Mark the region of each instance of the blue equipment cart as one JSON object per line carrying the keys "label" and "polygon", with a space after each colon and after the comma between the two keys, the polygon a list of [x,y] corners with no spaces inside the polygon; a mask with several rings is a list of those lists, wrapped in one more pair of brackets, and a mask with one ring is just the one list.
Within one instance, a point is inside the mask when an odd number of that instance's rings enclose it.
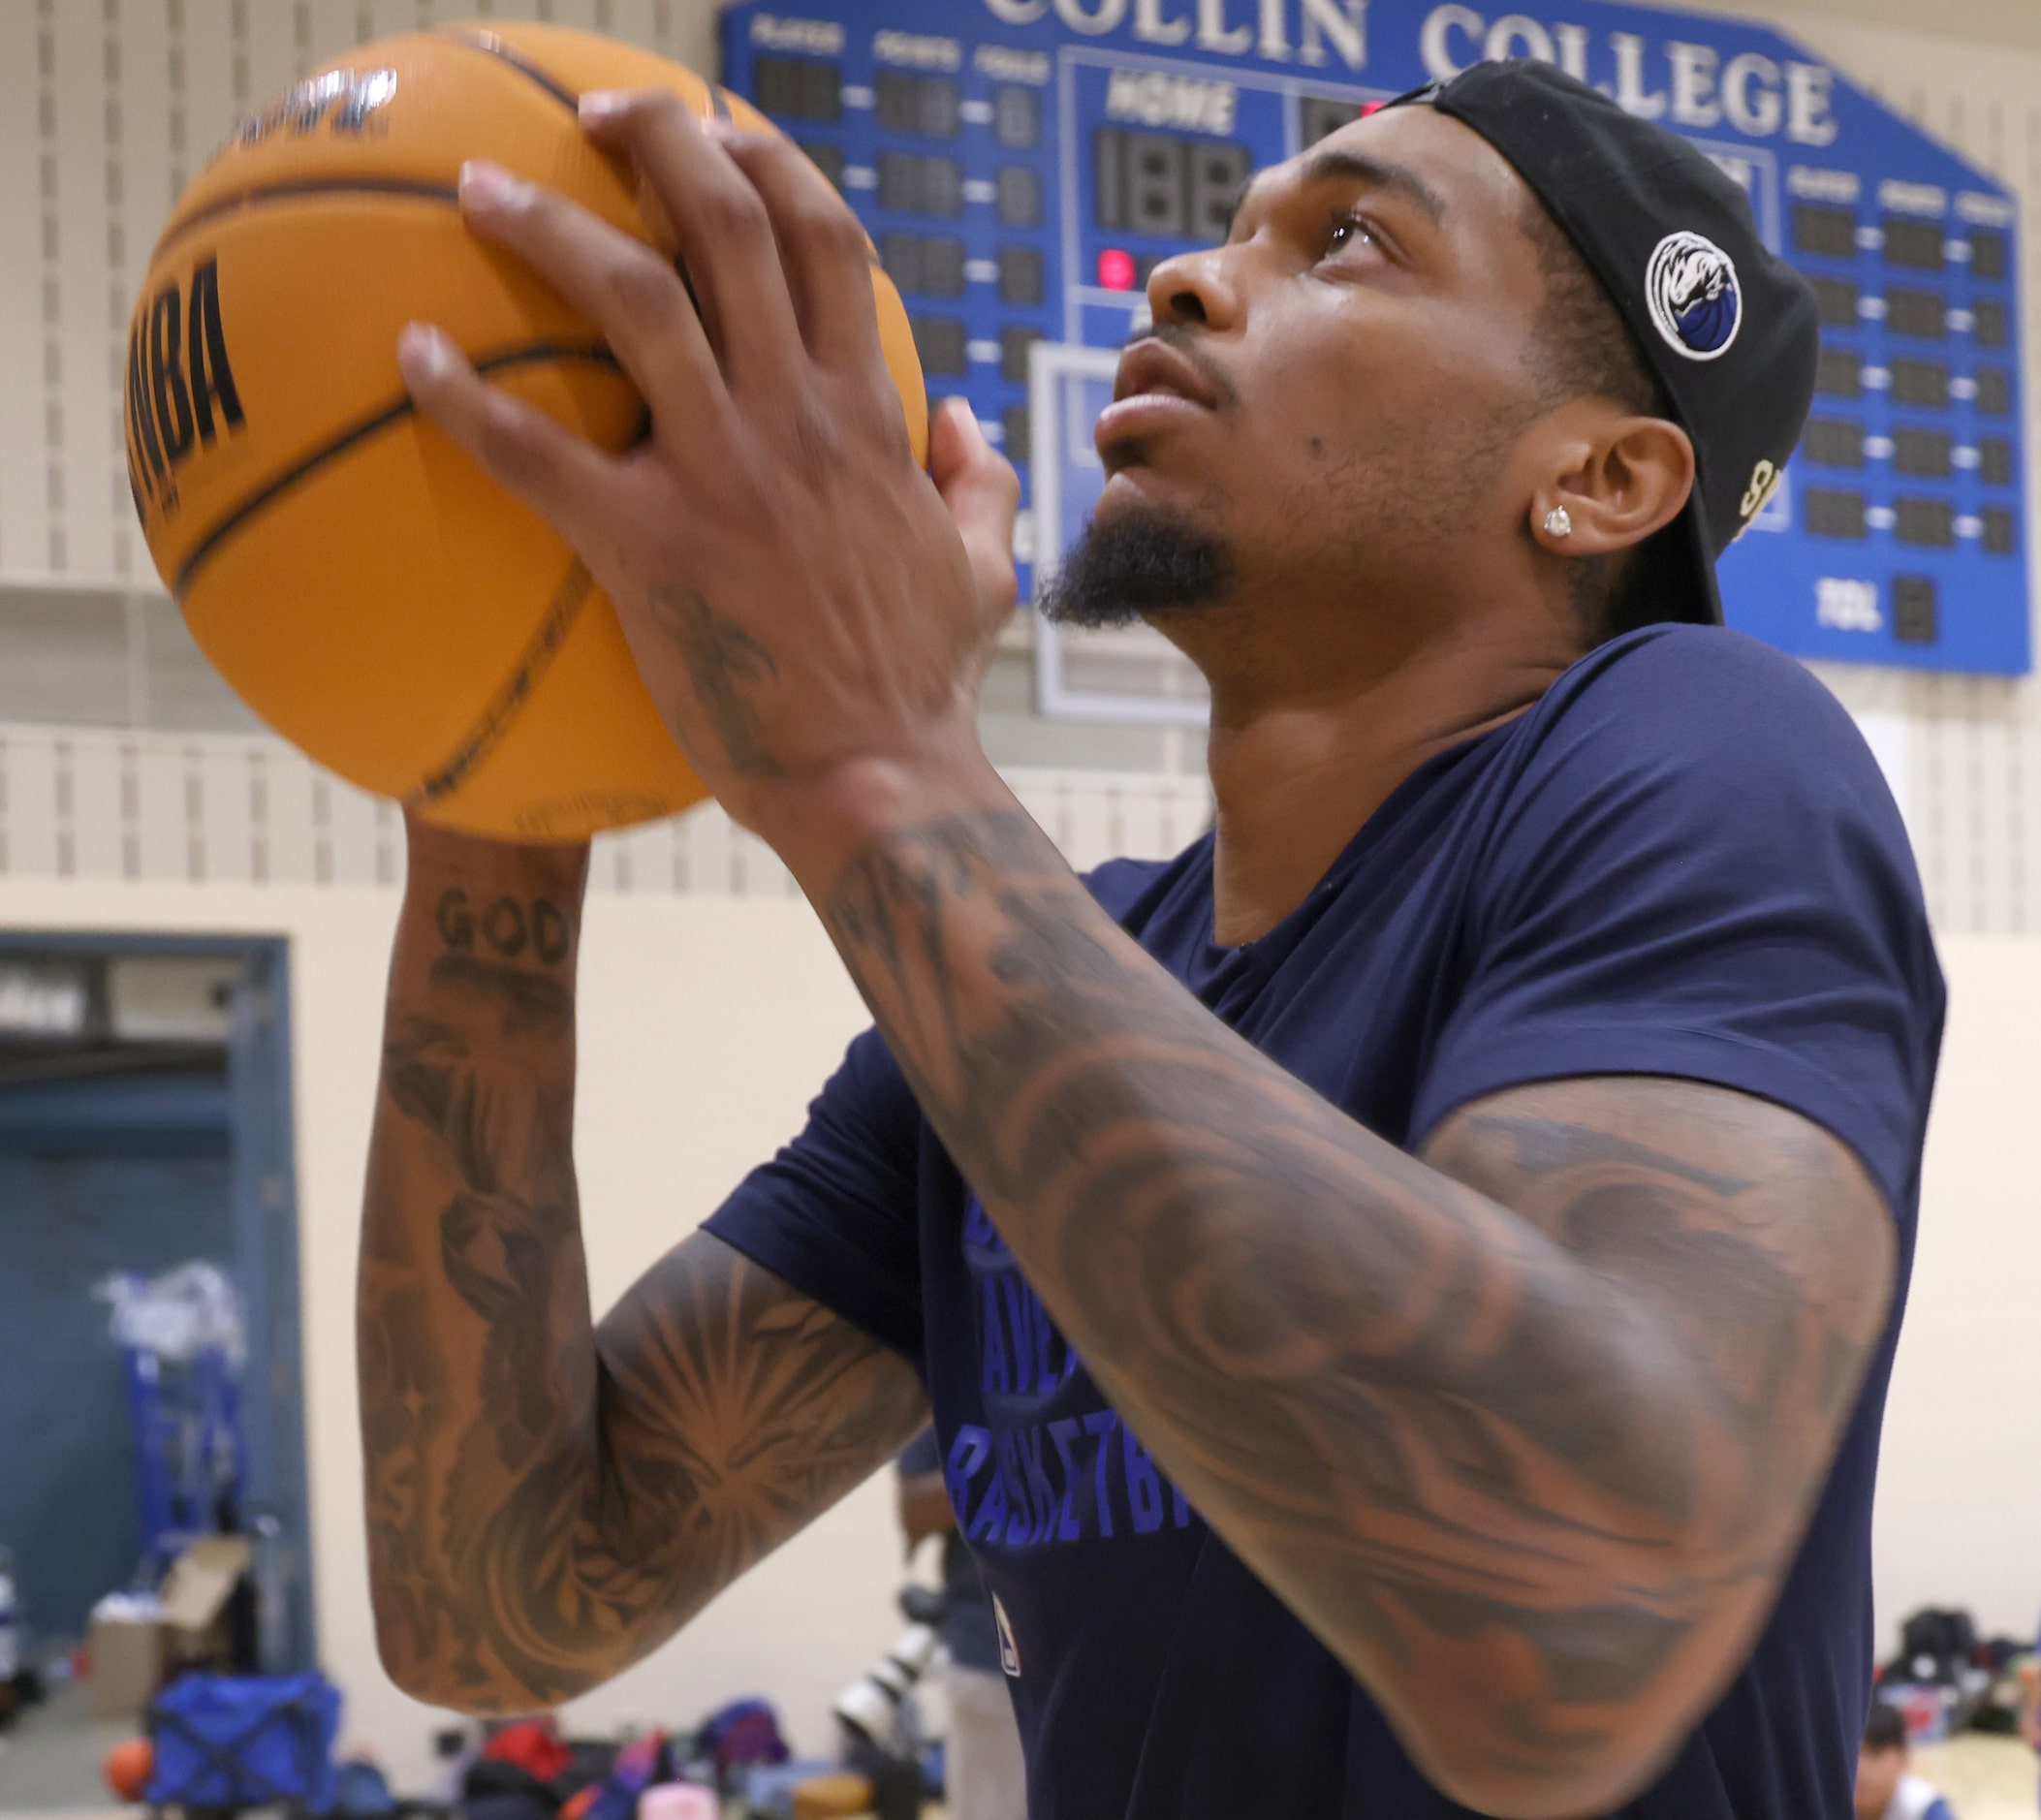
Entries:
{"label": "blue equipment cart", "polygon": [[144,1797],[153,1806],[229,1812],[258,1805],[281,1804],[301,1812],[324,1814],[335,1804],[333,1751],[341,1709],[340,1693],[319,1673],[290,1677],[254,1679],[191,1673],[173,1683],[153,1702],[148,1718],[155,1764]]}

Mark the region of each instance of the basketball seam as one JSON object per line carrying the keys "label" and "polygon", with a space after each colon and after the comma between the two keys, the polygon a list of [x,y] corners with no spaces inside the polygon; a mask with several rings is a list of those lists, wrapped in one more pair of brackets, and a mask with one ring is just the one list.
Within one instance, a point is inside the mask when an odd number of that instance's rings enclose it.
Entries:
{"label": "basketball seam", "polygon": [[[332,460],[416,413],[416,403],[407,395],[396,402],[355,422],[226,513],[190,550],[171,585],[173,597],[181,601],[198,570],[237,531],[284,493]],[[475,370],[486,375],[553,361],[587,363],[620,371],[615,358],[604,344],[543,341],[517,345],[474,358]]]}
{"label": "basketball seam", "polygon": [[578,556],[571,564],[533,635],[503,682],[487,703],[447,762],[425,777],[407,800],[413,803],[431,803],[458,790],[502,741],[559,651],[594,588],[593,579]]}
{"label": "basketball seam", "polygon": [[[345,175],[301,179],[254,186],[204,205],[182,218],[173,218],[163,231],[153,256],[157,258],[200,227],[247,206],[316,196],[380,195],[458,205],[458,187],[425,180]],[[529,80],[571,110],[579,112],[579,96],[492,34],[472,35],[446,28],[437,34],[448,42],[482,52]],[[734,122],[729,94],[722,86],[706,83],[715,117],[726,124]]]}
{"label": "basketball seam", "polygon": [[[532,81],[579,115],[581,97],[556,79],[540,65],[493,33],[471,33],[455,28],[442,28],[438,36],[493,57]],[[727,89],[705,79],[715,117],[725,124],[735,123]]]}
{"label": "basketball seam", "polygon": [[534,83],[572,111],[579,114],[580,97],[538,65],[491,32],[471,33],[448,27],[437,34],[449,41],[490,56]]}
{"label": "basketball seam", "polygon": [[[469,32],[449,26],[436,34],[448,41],[488,55],[530,80],[579,114],[580,97],[553,78],[541,66],[490,32]],[[718,84],[706,83],[715,116],[726,125],[734,121],[728,93]],[[701,301],[683,260],[675,257],[673,262],[698,318],[703,317]],[[880,263],[874,250],[870,263],[875,267]]]}
{"label": "basketball seam", "polygon": [[313,179],[295,179],[248,188],[205,205],[166,228],[151,258],[159,261],[165,252],[197,230],[243,208],[277,202],[358,195],[400,198],[458,206],[457,186],[423,180],[343,174]]}
{"label": "basketball seam", "polygon": [[[198,226],[254,202],[322,193],[405,195],[458,204],[457,188],[422,179],[339,177],[305,179],[254,188],[205,205],[184,220],[173,219],[157,242],[156,257]],[[491,33],[472,34],[449,28],[434,34],[446,42],[482,52],[527,78],[572,111],[579,111],[579,97]]]}

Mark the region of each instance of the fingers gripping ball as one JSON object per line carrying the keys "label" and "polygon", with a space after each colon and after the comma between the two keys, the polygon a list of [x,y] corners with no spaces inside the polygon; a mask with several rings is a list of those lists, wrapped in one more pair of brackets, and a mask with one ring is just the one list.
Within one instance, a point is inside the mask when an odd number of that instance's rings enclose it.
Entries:
{"label": "fingers gripping ball", "polygon": [[[512,838],[559,839],[675,813],[704,796],[643,689],[610,605],[557,534],[415,412],[395,363],[398,332],[412,319],[442,326],[487,378],[608,451],[621,451],[641,433],[644,407],[593,329],[535,273],[464,228],[455,188],[463,161],[484,158],[561,192],[608,222],[656,243],[631,173],[591,146],[576,118],[581,91],[659,87],[678,93],[694,112],[770,131],[763,116],[672,62],[587,33],[519,25],[450,28],[361,47],[246,122],[184,195],[158,243],[130,331],[125,427],[131,485],[153,559],[208,659],[267,724],[340,775],[449,824]],[[871,272],[883,346],[919,458],[926,457],[926,404],[903,307],[875,262]]]}

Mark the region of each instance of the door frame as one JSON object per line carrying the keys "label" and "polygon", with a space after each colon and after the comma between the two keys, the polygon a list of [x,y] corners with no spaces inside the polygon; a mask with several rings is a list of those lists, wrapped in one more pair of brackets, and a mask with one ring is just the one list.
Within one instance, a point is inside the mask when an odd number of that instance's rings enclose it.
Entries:
{"label": "door frame", "polygon": [[238,960],[242,968],[229,1011],[228,1069],[229,1189],[236,1249],[235,1277],[243,1299],[248,1349],[240,1403],[245,1444],[245,1497],[250,1508],[275,1515],[279,1531],[272,1548],[257,1554],[272,1581],[262,1647],[266,1673],[297,1673],[317,1663],[303,1382],[303,1343],[290,1010],[290,944],[287,937],[115,930],[37,929],[16,926],[0,931],[0,959],[45,957],[177,957]]}

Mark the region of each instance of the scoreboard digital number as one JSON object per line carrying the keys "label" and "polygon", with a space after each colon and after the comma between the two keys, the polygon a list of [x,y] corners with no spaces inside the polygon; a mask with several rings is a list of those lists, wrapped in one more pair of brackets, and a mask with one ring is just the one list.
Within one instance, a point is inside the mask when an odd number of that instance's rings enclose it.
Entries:
{"label": "scoreboard digital number", "polygon": [[[856,207],[907,303],[932,395],[963,394],[1020,471],[1025,490],[1020,555],[1065,549],[1098,486],[1086,417],[1106,395],[1103,359],[1060,349],[1115,349],[1146,321],[1146,283],[1156,263],[1182,248],[1218,242],[1244,180],[1355,118],[1363,106],[1495,56],[1546,58],[1698,143],[1745,187],[1765,239],[1810,278],[1820,306],[1823,341],[1815,411],[1783,487],[1720,567],[1730,623],[1802,656],[1978,673],[2024,674],[2031,661],[2017,213],[2010,194],[1778,33],[1753,23],[1571,0],[1561,16],[1429,0],[817,0],[794,12],[753,1],[724,14],[726,81],[789,130]],[[1057,412],[1031,407],[1030,385],[1058,361],[1085,380]],[[1041,423],[1059,424],[1053,450],[1030,446]]]}

